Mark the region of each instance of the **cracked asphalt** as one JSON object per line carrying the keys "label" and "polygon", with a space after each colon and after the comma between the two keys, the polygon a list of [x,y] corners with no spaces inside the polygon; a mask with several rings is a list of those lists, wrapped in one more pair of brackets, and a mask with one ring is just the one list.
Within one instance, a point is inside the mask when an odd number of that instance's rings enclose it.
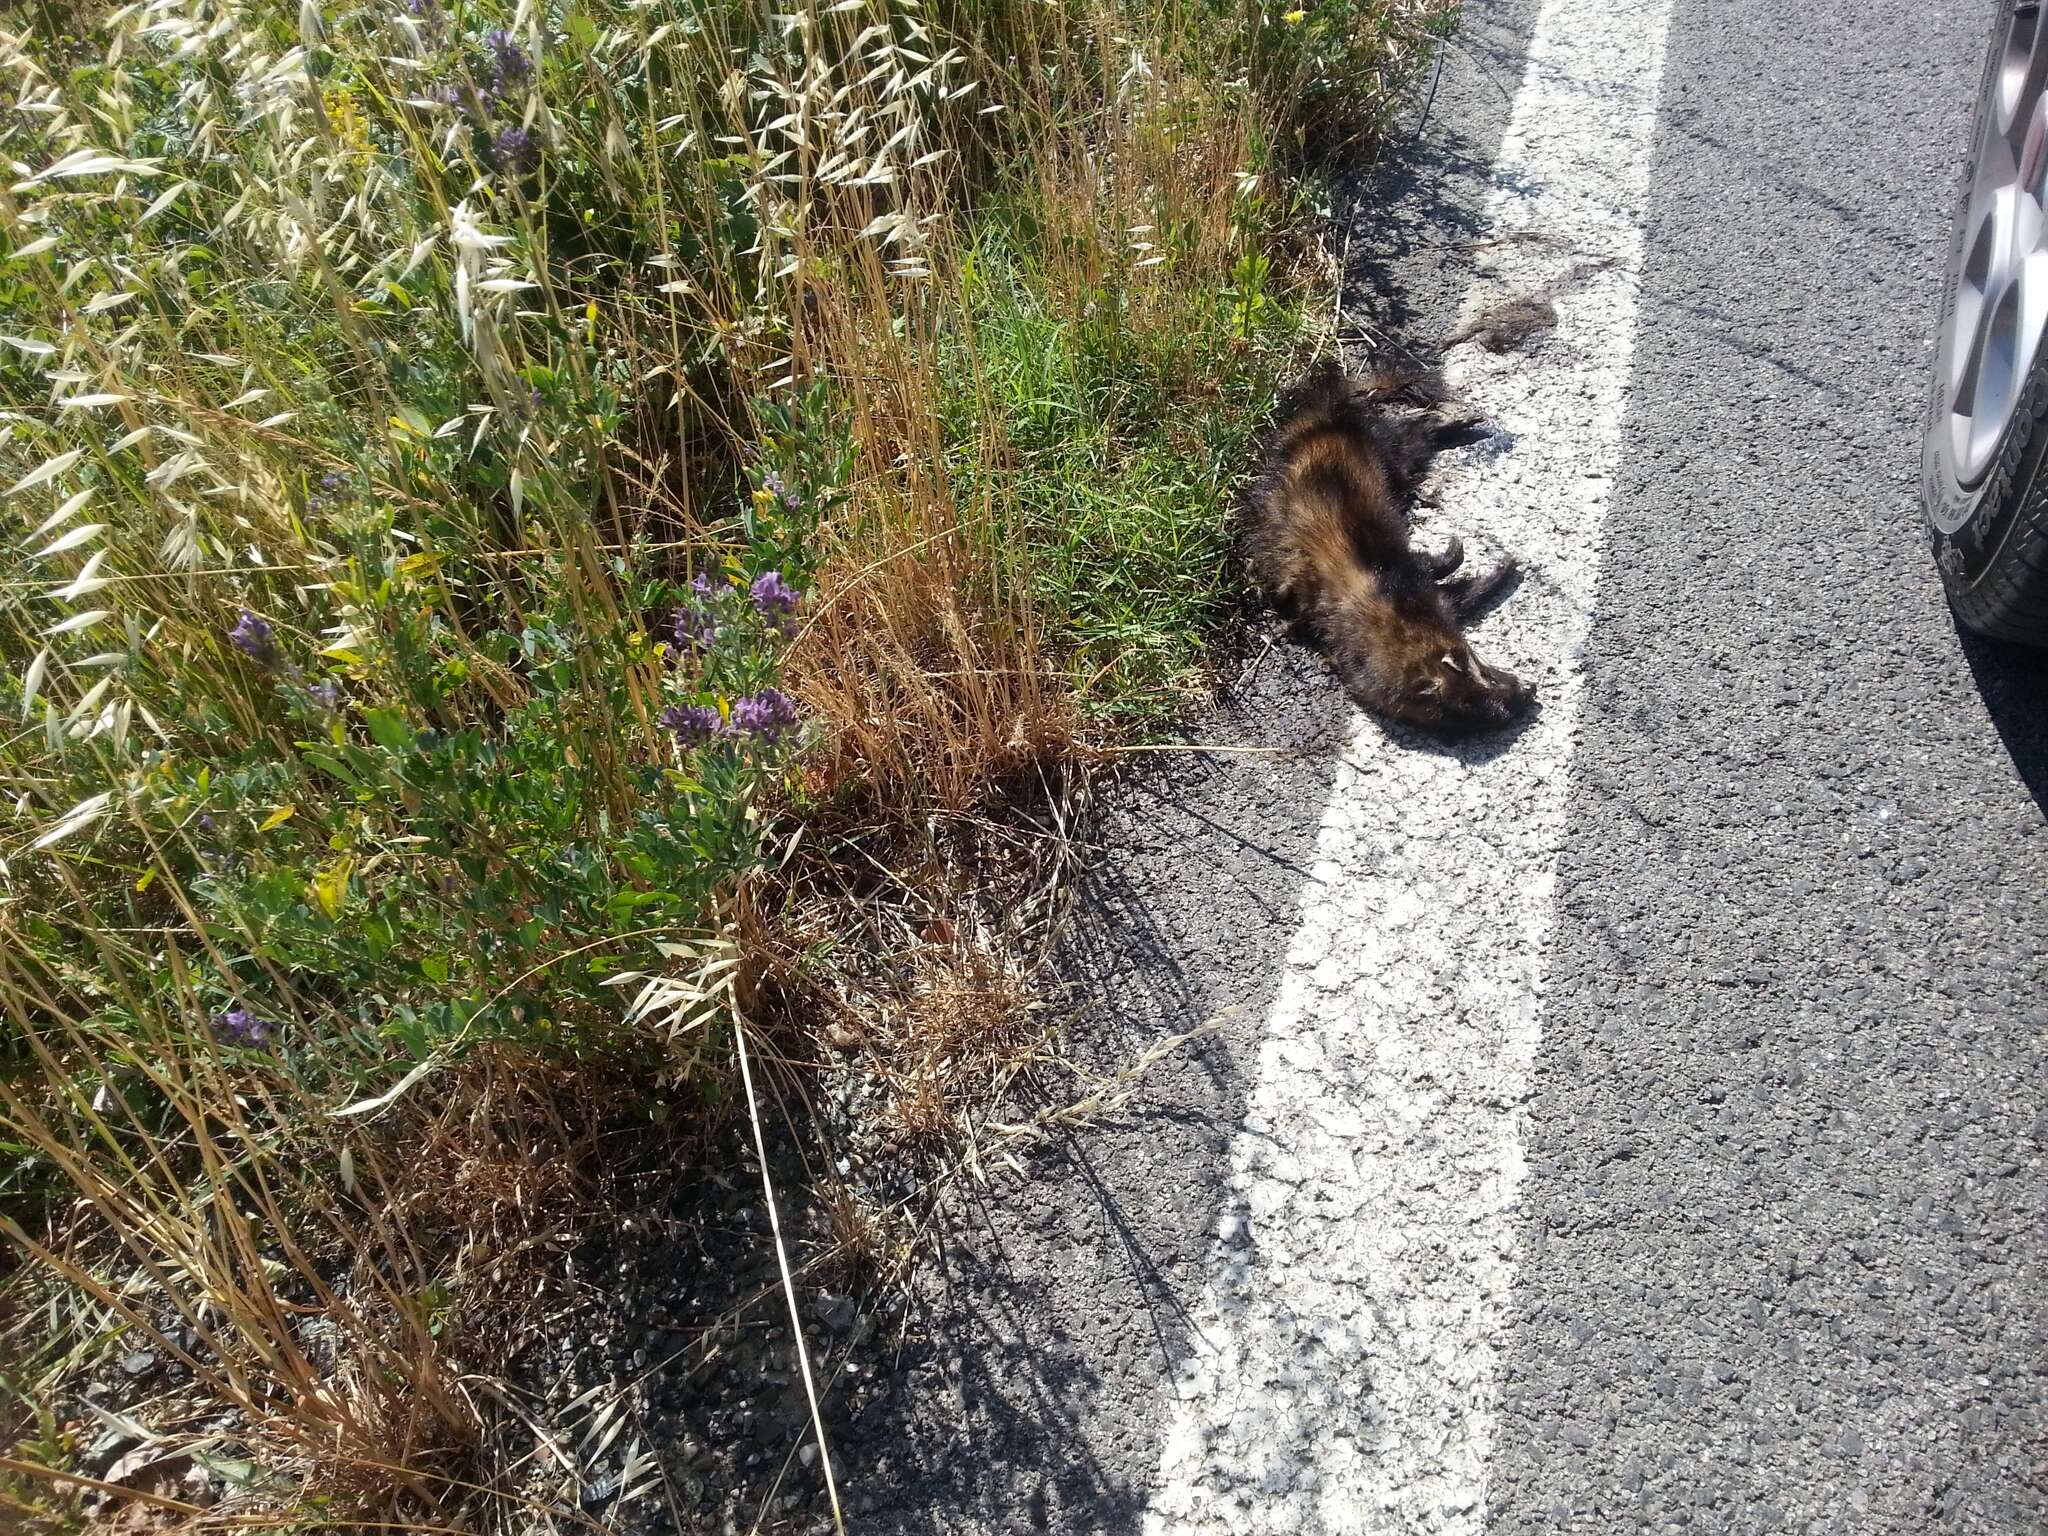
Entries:
{"label": "cracked asphalt", "polygon": [[[1641,226],[1632,337],[1597,571],[1557,754],[1558,832],[1535,921],[1462,937],[1445,975],[1523,974],[1539,1005],[1500,1144],[1503,1275],[1480,1338],[1459,1344],[1458,1463],[1474,1501],[1445,1500],[1429,1527],[1455,1531],[2030,1532],[2048,1529],[2048,1233],[2048,663],[1958,635],[1916,525],[1918,436],[1953,195],[1989,14],[1972,0],[1776,5],[1764,0],[1669,0]],[[1118,791],[1067,958],[1080,1060],[1106,1072],[1203,1019],[1220,1023],[1146,1075],[1122,1115],[1052,1146],[1001,1190],[964,1193],[947,1211],[941,1283],[905,1352],[905,1390],[834,1436],[854,1529],[914,1532],[1424,1529],[1389,1516],[1431,1455],[1370,1407],[1386,1366],[1369,1334],[1300,1368],[1359,1383],[1366,1437],[1335,1407],[1318,1417],[1367,1479],[1340,1501],[1287,1502],[1326,1451],[1299,1444],[1224,1519],[1160,1500],[1215,1307],[1216,1256],[1244,1183],[1246,1129],[1284,1138],[1259,1105],[1268,1028],[1285,1018],[1288,957],[1326,884],[1355,878],[1328,856],[1326,822],[1377,817],[1378,836],[1431,837],[1392,804],[1344,800],[1416,782],[1422,745],[1360,724],[1315,660],[1284,645],[1265,655],[1191,738],[1257,751],[1160,756]],[[1410,339],[1447,333],[1485,282],[1496,173],[1540,10],[1525,0],[1473,1],[1422,135],[1360,183],[1346,311]],[[1544,762],[1541,739],[1448,765],[1513,802],[1514,775]],[[1561,336],[1531,348],[1530,369],[1570,367],[1571,299],[1560,298]],[[1362,955],[1399,941],[1371,902],[1349,919]],[[1368,1071],[1348,1108],[1362,1125],[1396,1113]],[[1483,536],[1487,503],[1461,507],[1452,463],[1442,519]],[[1281,1372],[1232,1377],[1244,1423]],[[1498,644],[1542,641],[1508,602]]]}

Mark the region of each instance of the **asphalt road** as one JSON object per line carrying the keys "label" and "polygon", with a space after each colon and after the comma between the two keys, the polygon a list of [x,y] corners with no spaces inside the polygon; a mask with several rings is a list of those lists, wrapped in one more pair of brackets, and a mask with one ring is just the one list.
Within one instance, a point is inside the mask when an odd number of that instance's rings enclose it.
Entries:
{"label": "asphalt road", "polygon": [[[1155,1041],[1222,1014],[1216,1034],[1147,1073],[1126,1113],[1049,1148],[1014,1186],[959,1200],[899,1395],[838,1432],[837,1460],[859,1530],[2034,1532],[2048,1528],[2048,1230],[2048,669],[1957,636],[1915,525],[1919,422],[1956,172],[1987,28],[1975,1],[1627,0],[1610,23],[1556,32],[1574,1],[1474,3],[1422,136],[1362,186],[1347,309],[1418,340],[1537,272],[1497,237],[1523,210],[1570,209],[1584,187],[1629,257],[1610,284],[1560,296],[1560,328],[1511,365],[1472,366],[1469,387],[1508,427],[1447,471],[1438,526],[1524,553],[1532,575],[1477,638],[1546,683],[1543,722],[1494,747],[1452,755],[1356,719],[1311,657],[1273,650],[1196,739],[1286,751],[1174,756],[1123,790],[1069,956],[1080,1061],[1109,1073]],[[1585,119],[1530,94],[1532,35],[1557,88],[1605,79],[1620,104]],[[1638,179],[1626,174],[1630,101],[1648,102]],[[1558,489],[1574,450],[1593,488]]]}

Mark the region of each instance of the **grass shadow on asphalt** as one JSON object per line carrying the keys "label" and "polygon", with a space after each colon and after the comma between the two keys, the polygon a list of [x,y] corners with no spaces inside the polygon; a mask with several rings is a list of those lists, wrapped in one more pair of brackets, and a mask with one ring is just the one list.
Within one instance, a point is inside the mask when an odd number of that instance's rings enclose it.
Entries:
{"label": "grass shadow on asphalt", "polygon": [[1217,1032],[1176,1046],[1131,1083],[1132,1099],[1017,1154],[1022,1173],[989,1162],[990,1187],[959,1183],[924,1233],[932,1264],[910,1322],[899,1389],[867,1404],[834,1449],[867,1529],[896,1533],[1136,1529],[1142,1519],[1172,1372],[1187,1352],[1234,1129],[1242,1118],[1255,1054],[1311,873],[1316,834],[1337,766],[1330,744],[1347,738],[1350,708],[1316,657],[1279,645],[1227,687],[1217,710],[1191,724],[1185,747],[1135,759],[1098,828],[1049,990],[1056,1005],[1075,1012],[1056,1067],[1026,1086],[1005,1120],[1066,1106],[1119,1079],[1145,1054],[1222,1014]]}

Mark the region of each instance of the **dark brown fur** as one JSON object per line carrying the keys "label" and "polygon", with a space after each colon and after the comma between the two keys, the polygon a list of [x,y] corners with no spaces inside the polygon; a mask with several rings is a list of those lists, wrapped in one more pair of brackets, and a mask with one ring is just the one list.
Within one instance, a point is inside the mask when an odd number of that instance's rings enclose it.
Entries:
{"label": "dark brown fur", "polygon": [[[1331,361],[1313,372],[1282,401],[1250,499],[1246,547],[1254,577],[1279,611],[1306,629],[1325,651],[1348,692],[1366,708],[1426,728],[1445,731],[1499,728],[1523,712],[1535,692],[1529,684],[1474,657],[1459,627],[1515,574],[1512,560],[1482,574],[1453,574],[1463,557],[1456,540],[1442,556],[1428,557],[1411,548],[1409,512],[1436,451],[1471,425],[1442,413],[1446,392],[1433,375],[1384,374],[1360,381]],[[1386,408],[1395,402],[1421,411],[1398,417]]]}

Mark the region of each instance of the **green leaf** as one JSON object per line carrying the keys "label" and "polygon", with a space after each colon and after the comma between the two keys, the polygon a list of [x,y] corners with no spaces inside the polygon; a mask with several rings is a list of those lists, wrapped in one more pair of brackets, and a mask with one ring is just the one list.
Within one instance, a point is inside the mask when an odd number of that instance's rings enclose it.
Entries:
{"label": "green leaf", "polygon": [[623,923],[643,908],[665,902],[671,899],[667,892],[648,892],[626,891],[612,895],[605,904],[606,918],[613,924]]}
{"label": "green leaf", "polygon": [[364,711],[365,719],[373,739],[387,750],[396,753],[406,752],[411,746],[414,738],[412,729],[399,712],[388,708],[371,708]]}
{"label": "green leaf", "polygon": [[355,787],[361,782],[337,754],[301,743],[301,755],[309,763],[325,771],[349,787]]}

